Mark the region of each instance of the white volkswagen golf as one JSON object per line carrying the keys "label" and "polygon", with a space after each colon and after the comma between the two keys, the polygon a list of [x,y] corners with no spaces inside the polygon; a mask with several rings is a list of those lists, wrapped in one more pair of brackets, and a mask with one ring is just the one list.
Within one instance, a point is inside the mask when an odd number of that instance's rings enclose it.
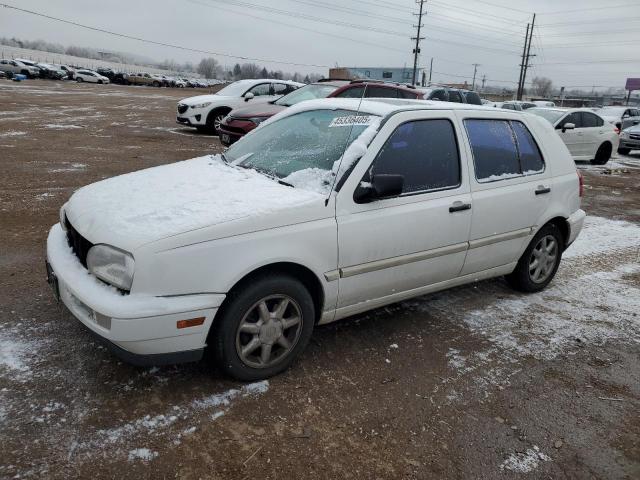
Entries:
{"label": "white volkswagen golf", "polygon": [[394,302],[459,285],[504,275],[513,287],[524,292],[540,291],[554,278],[563,253],[580,232],[585,214],[580,208],[581,180],[567,149],[546,120],[505,110],[426,101],[332,99],[300,103],[277,115],[228,149],[224,155],[208,156],[120,176],[80,188],[61,209],[60,223],[52,227],[47,242],[48,280],[68,310],[124,359],[139,365],[199,360],[208,346],[226,373],[242,380],[261,379],[282,371],[305,349],[315,325],[330,322]]}

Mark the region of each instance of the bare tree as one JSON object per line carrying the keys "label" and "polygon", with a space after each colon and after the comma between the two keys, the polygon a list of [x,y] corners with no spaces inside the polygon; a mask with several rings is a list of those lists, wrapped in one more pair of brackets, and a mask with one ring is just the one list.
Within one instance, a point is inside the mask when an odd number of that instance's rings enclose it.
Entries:
{"label": "bare tree", "polygon": [[541,97],[547,97],[551,95],[553,85],[551,79],[544,77],[535,77],[532,81],[532,89],[534,94]]}
{"label": "bare tree", "polygon": [[200,61],[197,68],[197,72],[205,77],[205,78],[210,79],[216,78],[219,69],[219,65],[217,61],[213,58],[205,58]]}

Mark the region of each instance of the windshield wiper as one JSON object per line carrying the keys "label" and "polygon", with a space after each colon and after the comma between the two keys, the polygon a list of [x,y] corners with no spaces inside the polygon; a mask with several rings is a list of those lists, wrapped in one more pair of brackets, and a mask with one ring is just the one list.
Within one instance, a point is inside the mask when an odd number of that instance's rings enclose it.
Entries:
{"label": "windshield wiper", "polygon": [[246,169],[252,169],[261,174],[271,179],[276,181],[280,184],[293,188],[295,188],[295,186],[281,179],[276,175],[265,169],[254,166],[248,164],[244,165],[239,163],[237,166]]}
{"label": "windshield wiper", "polygon": [[228,164],[229,162],[224,153],[224,152],[220,154],[223,161]]}
{"label": "windshield wiper", "polygon": [[285,180],[278,179],[278,183],[292,188],[296,188],[295,187],[294,185],[284,181]]}

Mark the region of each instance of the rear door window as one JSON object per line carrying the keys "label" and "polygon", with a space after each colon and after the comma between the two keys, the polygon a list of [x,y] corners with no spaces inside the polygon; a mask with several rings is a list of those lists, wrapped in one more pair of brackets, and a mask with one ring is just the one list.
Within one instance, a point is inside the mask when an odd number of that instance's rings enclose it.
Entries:
{"label": "rear door window", "polygon": [[366,97],[373,98],[397,98],[397,89],[387,87],[377,86],[373,86],[369,85],[366,89]]}
{"label": "rear door window", "polygon": [[483,119],[474,119],[464,121],[472,149],[474,159],[476,178],[481,182],[489,182],[519,176],[521,172],[516,142],[508,121]]}
{"label": "rear door window", "polygon": [[354,87],[346,89],[335,96],[341,98],[361,98],[363,94],[364,89],[363,85],[358,87]]}
{"label": "rear door window", "polygon": [[480,97],[476,92],[468,91],[470,92],[465,92],[465,94],[466,102],[469,104],[482,105],[482,102]]}
{"label": "rear door window", "polygon": [[479,119],[470,119],[464,121],[473,154],[476,178],[481,183],[489,182],[538,173],[544,171],[544,161],[536,142],[528,129],[523,123],[518,121]]}
{"label": "rear door window", "polygon": [[452,102],[460,103],[464,103],[462,96],[459,91],[455,90],[450,90],[449,93],[449,101]]}
{"label": "rear door window", "polygon": [[249,90],[254,96],[266,96],[270,95],[270,84],[266,83],[262,83],[264,84],[259,84],[255,86]]}
{"label": "rear door window", "polygon": [[451,122],[445,119],[411,121],[398,126],[388,139],[373,163],[371,170],[371,174],[399,174],[404,176],[403,194],[442,189],[454,188],[460,185],[460,162],[456,137],[454,128]]}
{"label": "rear door window", "polygon": [[603,125],[602,119],[594,114],[587,112],[581,112],[582,127],[589,128],[598,127]]}
{"label": "rear door window", "polygon": [[398,95],[398,98],[413,99],[415,99],[417,94],[411,91],[402,90],[398,89],[397,91]]}
{"label": "rear door window", "polygon": [[429,99],[433,99],[443,101],[448,101],[449,98],[446,91],[443,89],[439,89],[434,91],[430,94]]}

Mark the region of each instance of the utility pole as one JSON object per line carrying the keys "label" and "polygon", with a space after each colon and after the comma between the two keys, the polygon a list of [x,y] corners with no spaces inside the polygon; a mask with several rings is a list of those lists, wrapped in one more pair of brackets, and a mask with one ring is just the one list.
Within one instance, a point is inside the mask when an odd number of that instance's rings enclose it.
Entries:
{"label": "utility pole", "polygon": [[522,79],[521,96],[518,100],[521,100],[522,95],[524,91],[524,87],[526,82],[527,69],[528,71],[530,57],[537,56],[535,55],[531,55],[530,52],[533,34],[535,23],[536,14],[534,12],[530,31],[529,34],[529,39],[527,48],[527,52],[526,59],[524,67]]}
{"label": "utility pole", "polygon": [[416,83],[417,63],[420,50],[419,45],[421,40],[425,38],[420,36],[421,29],[422,25],[423,7],[426,0],[420,0],[420,8],[418,16],[418,26],[414,25],[417,29],[417,33],[416,37],[412,37],[411,40],[415,40],[415,47],[413,51],[414,55],[414,59],[413,74],[412,84],[415,85]]}
{"label": "utility pole", "polygon": [[530,24],[527,24],[526,30],[525,41],[521,61],[519,78],[516,96],[516,100],[521,100],[522,94],[522,78],[524,69],[525,59],[526,54],[529,35]]}
{"label": "utility pole", "polygon": [[486,80],[486,74],[483,74],[482,81],[482,91],[484,91]]}
{"label": "utility pole", "polygon": [[432,56],[430,63],[429,77],[428,84],[431,85],[432,78],[433,64],[433,58]]}
{"label": "utility pole", "polygon": [[480,64],[475,63],[471,65],[475,66],[474,67],[474,71],[472,83],[472,87],[471,89],[472,91],[475,90],[475,83],[477,71],[478,66],[480,66]]}

